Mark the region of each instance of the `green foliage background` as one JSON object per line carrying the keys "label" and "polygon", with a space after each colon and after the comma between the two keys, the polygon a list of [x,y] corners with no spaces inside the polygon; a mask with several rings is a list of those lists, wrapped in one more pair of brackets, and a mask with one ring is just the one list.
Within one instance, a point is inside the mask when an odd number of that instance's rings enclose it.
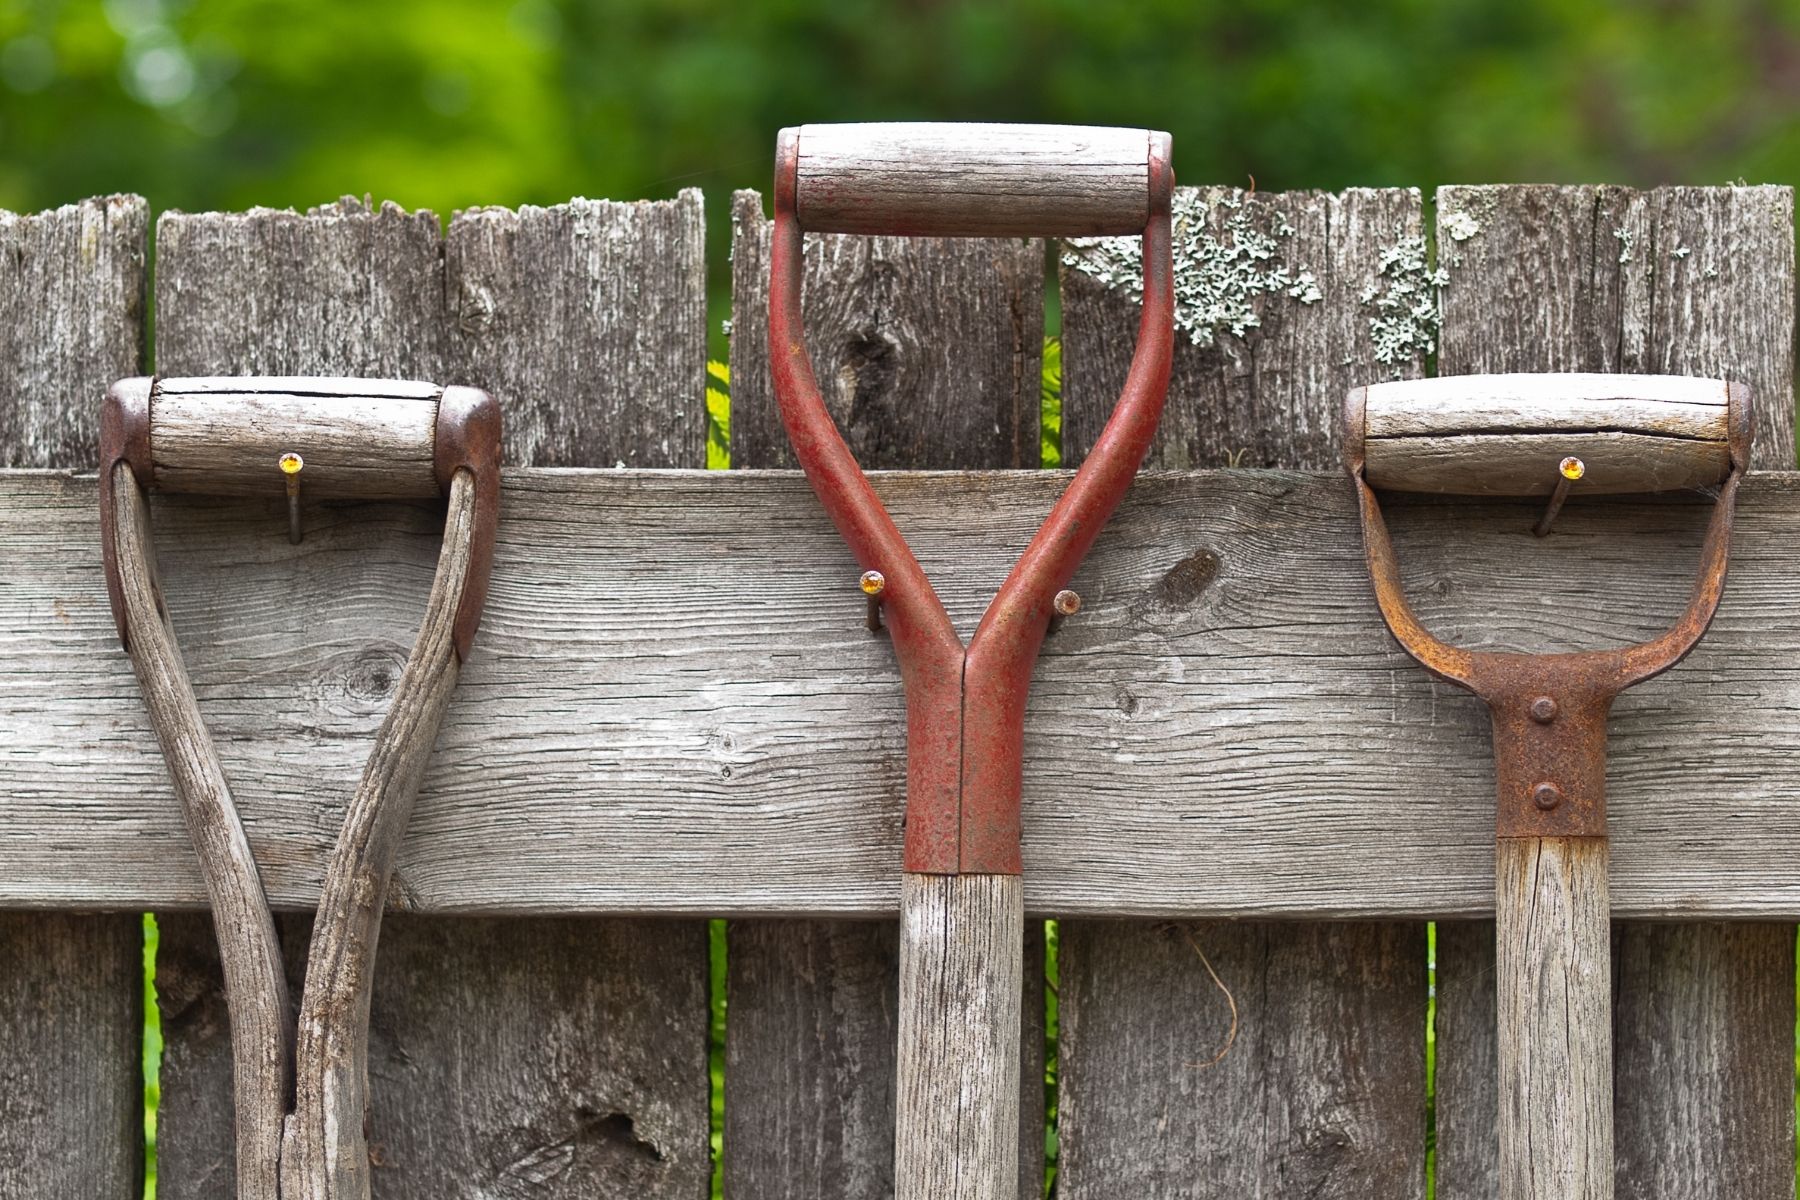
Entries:
{"label": "green foliage background", "polygon": [[1173,132],[1182,179],[1235,184],[1252,177],[1263,190],[1475,181],[1790,182],[1800,175],[1800,3],[1793,0],[1647,0],[1603,5],[1572,0],[1154,0],[1006,0],[996,3],[848,0],[381,0],[0,0],[0,209],[31,210],[113,190],[145,193],[157,210],[297,206],[362,193],[441,213],[477,204],[553,203],[571,197],[663,197],[689,185],[707,190],[716,299],[723,296],[728,189],[766,184],[775,129],[808,120],[940,118],[1149,124]]}

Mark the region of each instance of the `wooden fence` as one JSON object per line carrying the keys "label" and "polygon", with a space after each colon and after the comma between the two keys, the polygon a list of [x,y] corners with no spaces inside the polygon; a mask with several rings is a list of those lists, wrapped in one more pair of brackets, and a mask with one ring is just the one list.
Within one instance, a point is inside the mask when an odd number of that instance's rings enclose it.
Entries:
{"label": "wooden fence", "polygon": [[[123,196],[0,221],[0,468],[0,522],[0,1149],[0,1198],[135,1196],[142,1167],[140,917],[158,911],[163,1037],[159,1196],[226,1197],[232,1193],[228,1032],[203,889],[100,582],[94,464],[98,399],[112,378],[141,372],[355,374],[478,384],[503,401],[510,463],[508,475],[488,618],[441,737],[395,878],[373,1001],[371,1140],[380,1197],[704,1197],[710,1180],[707,916],[730,917],[723,1182],[732,1199],[890,1195],[903,717],[891,652],[862,629],[854,566],[796,475],[775,417],[765,348],[768,224],[754,192],[733,200],[732,458],[741,475],[666,473],[704,465],[705,279],[699,194],[668,202],[468,211],[451,221],[348,201],[313,211],[160,217],[151,292],[147,205]],[[1045,648],[1026,737],[1026,896],[1033,916],[1060,919],[1059,1197],[1420,1198],[1426,1193],[1427,920],[1437,919],[1437,1196],[1468,1200],[1496,1193],[1491,752],[1480,702],[1429,680],[1386,637],[1363,574],[1349,488],[1337,471],[1335,411],[1348,387],[1394,376],[1521,369],[1718,373],[1750,383],[1759,402],[1758,468],[1793,467],[1794,210],[1789,189],[1443,188],[1430,252],[1422,197],[1404,189],[1274,195],[1183,189],[1177,243],[1188,321],[1152,466],[1076,581],[1088,604]],[[1768,473],[1745,484],[1731,585],[1713,632],[1687,664],[1619,701],[1612,744],[1618,1195],[1745,1200],[1794,1196],[1795,921],[1800,918],[1799,476]],[[180,497],[157,505],[168,599],[298,972],[324,857],[410,642],[437,545],[432,515],[402,506],[324,507],[292,548],[275,513]],[[1060,485],[1037,467],[1047,250],[1040,242],[808,238],[808,340],[839,425],[866,466],[971,471],[885,477],[879,486],[965,630]],[[1700,507],[1626,501],[1572,506],[1541,544],[1518,509],[1466,503],[1396,505],[1396,535],[1420,613],[1449,637],[1532,650],[1637,637],[1678,611],[1692,570]],[[1063,463],[1078,463],[1122,381],[1136,317],[1100,246],[1053,248],[1061,282]],[[1020,1197],[1041,1192],[1044,926],[1028,921]]]}

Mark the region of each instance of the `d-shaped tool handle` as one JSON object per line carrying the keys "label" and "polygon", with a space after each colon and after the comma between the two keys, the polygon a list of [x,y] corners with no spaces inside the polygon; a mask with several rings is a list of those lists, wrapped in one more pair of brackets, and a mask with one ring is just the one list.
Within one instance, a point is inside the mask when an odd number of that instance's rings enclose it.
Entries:
{"label": "d-shaped tool handle", "polygon": [[[1500,1200],[1591,1200],[1613,1194],[1610,952],[1605,787],[1606,716],[1617,693],[1676,664],[1702,636],[1722,595],[1737,486],[1748,463],[1753,416],[1747,388],[1717,380],[1646,376],[1549,374],[1453,377],[1376,385],[1350,393],[1345,408],[1345,458],[1357,490],[1368,568],[1384,619],[1400,644],[1428,670],[1483,697],[1492,715],[1497,791],[1496,902]],[[1437,640],[1409,608],[1375,489],[1552,497],[1540,534],[1573,481],[1591,492],[1637,492],[1720,485],[1689,606],[1673,628],[1652,641],[1618,649],[1538,656],[1471,650]]]}
{"label": "d-shaped tool handle", "polygon": [[[1170,238],[1171,165],[1168,135],[1150,131],[990,125],[806,126],[782,131],[777,148],[770,313],[772,371],[784,423],[813,489],[865,571],[881,573],[883,607],[905,683],[908,715],[907,820],[901,907],[895,1166],[896,1200],[1010,1200],[1018,1191],[1018,1117],[1023,916],[1019,816],[1024,711],[1033,665],[1062,590],[1129,485],[1158,425],[1171,367],[1173,296]],[[1136,350],[1120,401],[1089,457],[1001,587],[966,650],[924,573],[831,421],[805,348],[801,317],[801,235],[804,230],[874,234],[1019,236],[1143,234],[1144,303]]]}
{"label": "d-shaped tool handle", "polygon": [[1151,130],[1079,126],[934,123],[813,124],[781,131],[781,154],[791,152],[794,164],[794,209],[801,228],[815,232],[925,236],[1087,236],[1139,234],[1149,221],[1154,183],[1151,160],[1169,161],[1169,135]]}
{"label": "d-shaped tool handle", "polygon": [[455,640],[459,659],[467,659],[485,603],[498,507],[501,414],[492,397],[478,389],[418,382],[315,377],[136,378],[120,380],[109,390],[102,410],[100,479],[106,576],[121,641],[130,645],[113,549],[111,492],[117,463],[127,464],[140,489],[193,494],[279,498],[374,500],[434,499],[447,496],[457,472],[469,471],[475,486],[473,561],[457,615]]}

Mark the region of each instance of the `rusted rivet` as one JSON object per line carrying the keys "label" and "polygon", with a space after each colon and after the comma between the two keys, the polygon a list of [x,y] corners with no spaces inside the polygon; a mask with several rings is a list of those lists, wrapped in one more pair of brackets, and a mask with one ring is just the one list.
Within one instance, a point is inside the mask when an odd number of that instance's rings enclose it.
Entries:
{"label": "rusted rivet", "polygon": [[1054,633],[1060,626],[1064,618],[1074,615],[1079,612],[1083,601],[1077,592],[1065,588],[1056,593],[1052,601],[1052,614],[1046,634]]}
{"label": "rusted rivet", "polygon": [[291,451],[282,454],[278,460],[278,466],[284,474],[289,518],[289,539],[291,544],[297,544],[302,540],[299,497],[300,493],[300,473],[304,466],[303,457],[297,453]]}
{"label": "rusted rivet", "polygon": [[1535,804],[1540,810],[1547,811],[1555,809],[1562,801],[1562,792],[1554,783],[1543,782],[1536,785],[1533,790],[1533,799]]}
{"label": "rusted rivet", "polygon": [[1548,696],[1542,696],[1535,699],[1532,703],[1529,710],[1531,718],[1539,724],[1549,724],[1554,720],[1558,712],[1558,707],[1554,699]]}
{"label": "rusted rivet", "polygon": [[860,588],[867,598],[867,627],[871,632],[878,631],[883,627],[880,614],[882,598],[885,591],[885,578],[882,572],[871,570],[863,573],[859,580]]}
{"label": "rusted rivet", "polygon": [[1535,535],[1541,537],[1546,536],[1565,501],[1573,482],[1580,480],[1585,475],[1585,465],[1581,459],[1571,456],[1562,459],[1558,465],[1558,478],[1544,514],[1533,530]]}

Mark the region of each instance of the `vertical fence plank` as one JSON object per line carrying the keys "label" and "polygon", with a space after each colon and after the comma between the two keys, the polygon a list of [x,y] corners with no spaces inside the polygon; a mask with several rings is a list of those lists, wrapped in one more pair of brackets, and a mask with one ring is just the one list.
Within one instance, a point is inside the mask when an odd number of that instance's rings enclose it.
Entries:
{"label": "vertical fence plank", "polygon": [[[508,462],[701,466],[698,412],[704,379],[703,232],[698,192],[673,202],[618,205],[581,201],[551,209],[477,210],[455,219],[445,240],[434,217],[345,201],[304,215],[270,212],[164,218],[158,229],[158,363],[163,373],[339,373],[415,377],[487,387],[508,416]],[[384,921],[372,1016],[370,1136],[378,1197],[435,1197],[455,1193],[654,1197],[703,1195],[708,1177],[707,947],[704,922],[420,920],[396,914]],[[165,1027],[162,1195],[179,1198],[230,1195],[229,1059],[208,922],[170,918],[159,964]],[[332,721],[365,746],[385,705],[322,705],[301,670],[293,681],[295,720]],[[320,779],[321,821],[335,825],[355,781]],[[306,921],[289,917],[281,922],[292,971],[305,955]],[[479,769],[479,762],[434,762],[414,823],[430,820],[431,773]],[[480,643],[461,688],[486,686]],[[207,648],[191,648],[195,677],[206,674]],[[245,814],[258,853],[282,852],[257,843],[255,813]],[[404,903],[404,850],[393,888]]]}
{"label": "vertical fence plank", "polygon": [[[1751,384],[1757,401],[1756,466],[1793,466],[1793,194],[1786,188],[1455,187],[1438,192],[1438,252],[1447,274],[1440,372],[1579,370],[1721,375]],[[1794,1088],[1788,1053],[1794,1029],[1794,927],[1786,924],[1676,925],[1620,926],[1615,935],[1615,1139],[1619,1196],[1760,1199],[1794,1195]],[[1439,942],[1439,1196],[1446,1200],[1493,1196],[1495,1095],[1492,1000],[1466,1013],[1458,1009],[1494,972],[1493,926],[1480,924]],[[1629,696],[1614,717],[1629,720]]]}
{"label": "vertical fence plank", "polygon": [[[808,345],[828,404],[863,467],[963,468],[1037,466],[1044,250],[1038,241],[863,238],[815,235],[807,237],[805,291]],[[730,928],[726,1082],[725,1188],[732,1200],[881,1197],[892,1195],[898,936],[893,922],[734,921]],[[769,225],[756,192],[738,192],[733,209],[732,463],[736,468],[793,466],[769,379],[767,333]],[[1039,1196],[1043,1155],[1043,948],[1041,923],[1028,922],[1023,1005],[1020,1196]]]}
{"label": "vertical fence plank", "polygon": [[[0,915],[0,1160],[0,1200],[66,1195],[120,1200],[138,1193],[142,1170],[142,1033],[141,918],[137,915],[33,914]],[[91,467],[96,460],[98,403],[112,380],[138,372],[143,358],[143,304],[149,209],[140,197],[94,199],[36,215],[0,214],[0,467]]]}
{"label": "vertical fence plank", "polygon": [[[1066,1200],[1174,1194],[1219,1198],[1255,1195],[1418,1199],[1424,1188],[1425,935],[1418,923],[1157,926],[1139,923],[1063,922],[1059,1196]],[[1337,467],[1337,411],[1349,386],[1421,372],[1431,330],[1416,317],[1416,302],[1428,296],[1419,196],[1405,190],[1254,196],[1228,189],[1180,189],[1177,204],[1188,225],[1176,238],[1177,292],[1188,318],[1214,313],[1213,335],[1195,344],[1192,325],[1179,330],[1168,414],[1151,457],[1155,466]],[[1081,269],[1108,250],[1099,246],[1063,258],[1064,453],[1089,446],[1116,398],[1134,340],[1137,306],[1123,289]],[[1203,951],[1238,1004],[1239,1030],[1227,1054],[1212,1064],[1229,1028],[1229,1007],[1199,958]]]}

